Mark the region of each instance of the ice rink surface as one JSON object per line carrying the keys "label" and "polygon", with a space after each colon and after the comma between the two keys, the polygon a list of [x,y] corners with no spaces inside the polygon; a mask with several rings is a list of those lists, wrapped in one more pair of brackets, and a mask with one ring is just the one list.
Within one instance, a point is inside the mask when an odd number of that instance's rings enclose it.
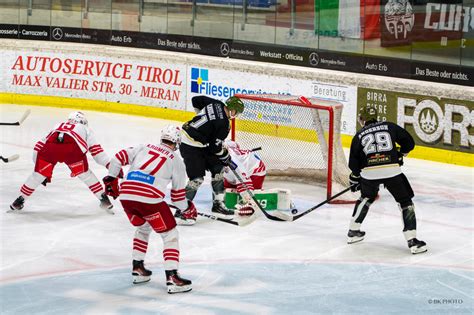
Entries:
{"label": "ice rink surface", "polygon": [[[402,221],[396,204],[388,193],[382,189],[380,197],[372,206],[362,228],[367,234],[364,242],[346,245],[346,236],[353,205],[327,205],[294,222],[275,222],[261,217],[245,228],[200,218],[195,226],[179,227],[181,256],[180,273],[193,281],[193,292],[171,295],[166,293],[162,260],[162,240],[157,234],[151,234],[146,264],[154,272],[151,282],[140,285],[131,284],[131,251],[134,229],[129,223],[118,201],[114,201],[116,215],[112,216],[99,208],[98,201],[80,180],[70,177],[66,165],[57,165],[52,183],[45,187],[39,186],[19,213],[6,213],[11,203],[19,194],[19,189],[33,169],[32,152],[35,143],[57,123],[65,119],[71,110],[45,107],[0,105],[2,122],[17,121],[28,107],[33,111],[22,126],[1,126],[0,152],[3,157],[19,153],[20,160],[0,164],[1,194],[0,213],[1,231],[0,314],[400,314],[472,314],[474,309],[473,234],[473,192],[474,174],[471,168],[407,158],[403,168],[414,189],[419,238],[428,244],[428,253],[411,255],[402,234]],[[161,128],[171,121],[107,113],[86,111],[89,123],[106,152],[111,155],[123,148],[137,144],[158,142]],[[266,187],[290,188],[297,207],[305,210],[325,199],[322,188],[301,184],[266,182]],[[208,178],[197,196],[196,205],[201,212],[209,212],[211,193]],[[90,158],[90,167],[100,179],[106,175],[106,170]]]}

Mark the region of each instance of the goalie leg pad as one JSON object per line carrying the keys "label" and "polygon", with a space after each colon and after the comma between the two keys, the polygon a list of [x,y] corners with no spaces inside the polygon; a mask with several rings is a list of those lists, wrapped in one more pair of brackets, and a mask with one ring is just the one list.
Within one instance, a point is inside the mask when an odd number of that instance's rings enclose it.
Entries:
{"label": "goalie leg pad", "polygon": [[265,176],[253,175],[250,177],[253,185],[254,189],[259,190],[261,190],[263,186],[263,181],[264,183]]}

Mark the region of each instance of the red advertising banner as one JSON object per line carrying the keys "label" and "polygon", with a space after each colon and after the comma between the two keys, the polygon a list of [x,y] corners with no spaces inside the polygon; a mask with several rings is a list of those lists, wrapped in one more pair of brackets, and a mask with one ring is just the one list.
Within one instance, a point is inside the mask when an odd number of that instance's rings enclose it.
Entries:
{"label": "red advertising banner", "polygon": [[382,0],[382,4],[380,8],[382,36],[381,46],[386,47],[407,45],[413,42],[430,42],[439,47],[448,46],[448,41],[453,40],[461,40],[469,32],[474,31],[474,4],[468,5],[461,0],[445,1],[447,0],[425,0],[413,2],[413,4],[407,0],[398,1],[390,0]]}

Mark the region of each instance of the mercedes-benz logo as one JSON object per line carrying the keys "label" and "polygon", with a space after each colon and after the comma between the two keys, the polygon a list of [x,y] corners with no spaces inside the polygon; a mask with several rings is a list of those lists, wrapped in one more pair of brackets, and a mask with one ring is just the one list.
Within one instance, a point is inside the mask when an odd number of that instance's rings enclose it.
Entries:
{"label": "mercedes-benz logo", "polygon": [[320,62],[319,56],[316,52],[312,52],[309,56],[309,61],[310,65],[315,66],[317,66],[319,64],[319,60]]}
{"label": "mercedes-benz logo", "polygon": [[61,28],[54,28],[52,31],[52,36],[55,40],[59,40],[62,39],[63,35],[63,32]]}
{"label": "mercedes-benz logo", "polygon": [[223,42],[220,47],[220,51],[222,56],[228,56],[230,52],[230,47],[228,43],[227,42]]}

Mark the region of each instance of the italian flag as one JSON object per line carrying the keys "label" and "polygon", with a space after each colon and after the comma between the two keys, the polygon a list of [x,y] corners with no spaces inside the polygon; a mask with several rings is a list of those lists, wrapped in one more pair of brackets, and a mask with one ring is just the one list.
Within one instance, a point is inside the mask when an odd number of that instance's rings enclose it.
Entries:
{"label": "italian flag", "polygon": [[380,0],[316,0],[315,11],[315,30],[320,36],[354,38],[362,38],[366,39],[380,37]]}

